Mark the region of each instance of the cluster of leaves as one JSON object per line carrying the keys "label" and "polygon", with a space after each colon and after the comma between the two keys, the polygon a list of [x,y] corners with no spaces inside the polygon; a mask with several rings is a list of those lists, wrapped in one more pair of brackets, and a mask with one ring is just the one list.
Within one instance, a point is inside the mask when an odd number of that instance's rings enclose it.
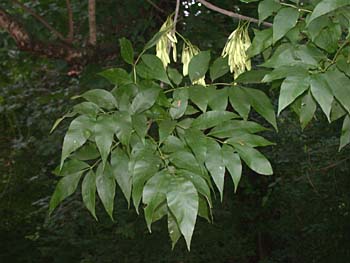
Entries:
{"label": "cluster of leaves", "polygon": [[[161,60],[154,55],[144,53],[155,45],[164,32],[160,31],[148,42],[138,58],[134,61],[134,53],[131,43],[125,39],[120,40],[122,58],[133,67],[130,73],[120,68],[112,68],[100,73],[116,87],[112,90],[96,89],[90,90],[76,97],[86,100],[74,106],[73,110],[57,121],[54,127],[65,117],[74,117],[64,138],[61,163],[55,172],[61,178],[52,197],[50,204],[50,212],[54,210],[57,205],[76,190],[82,177],[81,189],[83,201],[93,216],[97,218],[95,213],[96,191],[109,216],[113,219],[113,213],[116,185],[120,187],[128,203],[132,202],[137,212],[142,201],[147,225],[150,231],[152,223],[167,215],[169,233],[174,246],[182,234],[189,249],[197,215],[211,221],[212,196],[215,185],[219,192],[222,201],[224,188],[225,170],[230,174],[236,190],[240,180],[242,171],[241,159],[256,173],[267,175],[273,174],[269,160],[255,148],[274,144],[257,133],[268,129],[257,123],[247,119],[252,108],[277,129],[273,107],[265,93],[259,90],[235,85],[215,85],[214,81],[229,72],[226,58],[218,58],[210,65],[210,51],[201,52],[192,58],[189,65],[189,79],[185,78],[174,68],[165,69]],[[212,85],[204,86],[190,84],[204,77],[209,70]]]}
{"label": "cluster of leaves", "polygon": [[349,43],[350,9],[349,1],[343,0],[335,1],[331,0],[313,1],[308,1],[303,4],[298,1],[290,1],[296,4],[288,4],[273,0],[264,0],[259,3],[258,9],[260,22],[273,15],[273,24],[272,28],[259,31],[255,30],[255,38],[248,52],[250,56],[262,54],[266,61],[259,66],[273,70],[266,72],[262,70],[249,72],[247,77],[260,78],[260,83],[272,83],[272,87],[280,87],[278,114],[290,105],[300,118],[300,123],[304,129],[313,118],[318,104],[330,122],[344,117],[343,127],[340,142],[340,149],[350,142],[350,121],[349,117],[350,107],[349,89],[350,85]]}

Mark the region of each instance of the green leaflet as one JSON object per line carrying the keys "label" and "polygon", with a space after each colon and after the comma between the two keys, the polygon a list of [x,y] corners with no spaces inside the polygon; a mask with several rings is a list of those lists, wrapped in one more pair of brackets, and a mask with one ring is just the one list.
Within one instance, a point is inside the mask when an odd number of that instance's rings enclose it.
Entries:
{"label": "green leaflet", "polygon": [[99,165],[96,172],[96,187],[98,194],[105,209],[108,214],[113,221],[113,215],[114,202],[115,194],[115,179],[114,179],[111,167],[108,162],[105,166],[104,169],[102,164]]}
{"label": "green leaflet", "polygon": [[313,96],[316,100],[320,106],[322,110],[326,116],[329,122],[331,122],[330,116],[333,99],[333,95],[329,87],[327,82],[322,74],[316,74],[318,75],[313,75],[311,78],[310,84],[311,88],[311,92]]}
{"label": "green leaflet", "polygon": [[172,120],[164,120],[159,123],[159,141],[160,143],[164,142],[173,131],[174,130],[177,123],[176,121]]}
{"label": "green leaflet", "polygon": [[261,22],[270,16],[275,12],[279,10],[281,6],[278,2],[279,1],[271,0],[264,0],[259,3],[258,10],[259,18],[259,22]]}
{"label": "green leaflet", "polygon": [[117,102],[113,95],[109,91],[101,89],[96,89],[85,92],[83,95],[80,96],[89,101],[93,103],[94,103],[100,107],[103,108],[110,110],[117,107]]}
{"label": "green leaflet", "polygon": [[206,72],[208,71],[210,59],[210,51],[203,51],[198,54],[194,56],[191,60],[189,64],[189,71],[188,69],[190,79],[192,83],[197,80],[205,76]]}
{"label": "green leaflet", "polygon": [[223,57],[218,57],[213,63],[211,67],[210,68],[210,77],[212,81],[213,81],[219,78],[229,72],[228,59],[228,57],[222,58]]}
{"label": "green leaflet", "polygon": [[324,77],[328,84],[334,96],[341,104],[347,111],[349,114],[350,110],[350,79],[340,71],[336,70],[333,71],[329,70],[324,75]]}
{"label": "green leaflet", "polygon": [[205,161],[205,164],[215,184],[219,191],[221,199],[221,202],[223,199],[224,182],[225,174],[225,166],[221,151],[221,147],[220,146],[216,141],[212,139],[208,139],[207,144],[207,157]]}
{"label": "green leaflet", "polygon": [[176,89],[173,94],[173,98],[174,100],[170,109],[169,112],[172,119],[177,119],[183,116],[186,110],[188,103],[189,94],[188,93],[188,89]]}
{"label": "green leaflet", "polygon": [[101,110],[97,104],[90,102],[83,102],[79,104],[78,104],[73,107],[73,112],[78,113],[76,114],[86,115],[93,118],[96,118],[97,115]]}
{"label": "green leaflet", "polygon": [[134,51],[132,45],[132,43],[127,39],[123,37],[119,39],[120,49],[121,55],[125,62],[132,65],[133,63],[134,55]]}
{"label": "green leaflet", "polygon": [[302,98],[301,103],[300,118],[300,122],[303,130],[306,127],[307,125],[312,119],[315,113],[317,107],[314,99],[311,94],[311,92],[307,92]]}
{"label": "green leaflet", "polygon": [[261,91],[256,89],[246,88],[242,88],[242,89],[246,94],[249,100],[251,105],[255,110],[257,112],[265,119],[277,130],[277,126],[275,114],[273,106],[270,101],[270,100],[265,93]]}
{"label": "green leaflet", "polygon": [[128,206],[130,206],[130,200],[132,188],[132,175],[129,171],[129,158],[127,154],[121,149],[117,148],[112,152],[111,157],[111,166],[113,175],[124,195],[128,203]]}
{"label": "green leaflet", "polygon": [[229,92],[229,100],[231,105],[240,116],[245,120],[247,121],[250,110],[251,107],[249,99],[246,94],[241,88],[237,87],[232,87],[234,88],[229,89],[228,94]]}
{"label": "green leaflet", "polygon": [[231,112],[227,111],[209,111],[204,113],[198,117],[193,121],[192,126],[193,127],[204,130],[215,126],[223,122],[230,120],[230,119],[239,118],[239,116]]}
{"label": "green leaflet", "polygon": [[101,155],[103,167],[104,167],[108,157],[113,141],[114,135],[118,126],[117,121],[117,120],[114,115],[102,115],[96,121],[94,129],[95,141]]}
{"label": "green leaflet", "polygon": [[306,76],[290,76],[292,77],[287,77],[282,84],[279,97],[278,114],[279,115],[283,109],[284,109],[288,106],[298,97],[306,91],[309,87],[309,78]]}
{"label": "green leaflet", "polygon": [[72,121],[64,138],[62,149],[61,163],[60,166],[62,168],[64,162],[69,155],[76,150],[82,146],[92,134],[92,130],[94,126],[94,120],[86,116],[82,115],[81,115]]}
{"label": "green leaflet", "polygon": [[146,146],[144,146],[140,151],[132,154],[130,161],[129,167],[129,171],[132,177],[132,182],[133,186],[132,191],[132,195],[133,203],[138,214],[138,210],[142,195],[143,188],[148,179],[152,177],[158,170],[160,166],[160,162],[159,157],[155,155],[154,151]]}
{"label": "green leaflet", "polygon": [[168,229],[169,235],[172,242],[172,248],[173,250],[177,242],[181,236],[181,232],[179,228],[178,224],[175,217],[169,209],[168,210],[167,215]]}
{"label": "green leaflet", "polygon": [[184,138],[187,144],[191,149],[199,163],[204,163],[207,153],[207,138],[200,130],[194,128],[186,130]]}
{"label": "green leaflet", "polygon": [[299,13],[298,10],[294,8],[287,7],[285,8],[281,8],[278,12],[274,19],[273,26],[273,43],[275,43],[279,40],[290,30],[296,25],[299,17]]}
{"label": "green leaflet", "polygon": [[275,143],[273,143],[262,137],[254,134],[247,133],[240,131],[235,132],[237,133],[232,133],[231,136],[232,136],[230,139],[226,140],[226,143],[233,145],[234,145],[237,143],[239,143],[241,145],[246,145],[252,147],[262,147],[266,146],[275,145]]}
{"label": "green leaflet", "polygon": [[168,207],[174,216],[176,220],[180,230],[185,239],[187,246],[188,250],[190,250],[190,245],[198,212],[198,194],[192,182],[183,177],[177,176],[173,176],[168,187],[166,195]]}
{"label": "green leaflet", "polygon": [[178,85],[182,82],[183,78],[183,76],[179,73],[177,69],[174,69],[170,67],[167,68],[168,74],[168,75],[171,81],[177,85]]}
{"label": "green leaflet", "polygon": [[259,174],[265,175],[269,175],[273,174],[272,168],[270,163],[266,158],[265,156],[255,149],[249,146],[243,146],[237,143],[235,144],[233,144],[233,145],[235,149],[238,153],[241,159],[243,159],[247,166]]}
{"label": "green leaflet", "polygon": [[189,97],[192,102],[203,112],[206,112],[210,97],[209,95],[209,91],[206,87],[204,90],[203,86],[198,85],[194,85],[188,89],[189,91]]}
{"label": "green leaflet", "polygon": [[81,192],[83,201],[86,207],[90,212],[95,219],[97,220],[97,219],[95,211],[95,206],[96,186],[96,177],[95,173],[91,170],[89,170],[87,174],[85,176],[82,183],[82,188]]}
{"label": "green leaflet", "polygon": [[60,180],[57,185],[55,191],[52,196],[50,201],[49,208],[49,213],[50,215],[60,202],[61,202],[66,198],[74,193],[77,187],[83,172],[77,172],[79,173],[72,174],[65,176],[61,179]]}
{"label": "green leaflet", "polygon": [[350,119],[348,114],[344,119],[344,120],[342,128],[341,136],[340,141],[339,151],[343,148],[350,143]]}
{"label": "green leaflet", "polygon": [[322,0],[322,1],[318,3],[307,22],[307,24],[310,24],[312,21],[321,16],[331,12],[337,9],[345,6],[350,4],[348,0]]}
{"label": "green leaflet", "polygon": [[147,89],[142,91],[137,94],[133,101],[131,105],[131,110],[133,114],[138,113],[140,113],[148,109],[153,106],[153,105],[156,101],[160,90],[159,88],[152,88],[154,87]]}
{"label": "green leaflet", "polygon": [[215,127],[210,131],[209,135],[214,136],[220,138],[224,138],[233,137],[235,133],[236,134],[240,132],[256,133],[259,132],[268,130],[268,129],[255,122],[249,121],[236,120],[232,120],[222,123]]}
{"label": "green leaflet", "polygon": [[151,225],[153,221],[154,212],[166,199],[166,194],[168,185],[171,179],[171,176],[167,170],[162,170],[150,178],[145,185],[143,189],[142,198],[144,204],[146,204],[145,211],[145,217],[148,228],[151,233]]}
{"label": "green leaflet", "polygon": [[[130,75],[123,69],[119,68],[112,68],[101,72],[99,75],[105,78],[112,84],[118,86],[127,85],[133,83],[133,82]],[[95,102],[97,104],[101,107],[104,107],[99,104]],[[106,101],[105,103],[111,103]],[[86,99],[90,101],[90,99],[87,99],[86,97]],[[103,94],[99,94],[102,95],[103,97]],[[110,98],[109,101],[110,99],[112,103],[112,101]]]}
{"label": "green leaflet", "polygon": [[248,56],[251,57],[255,56],[259,54],[265,50],[272,45],[273,38],[272,40],[273,31],[272,28],[268,28],[270,29],[261,30],[261,31],[254,29],[254,32],[255,36],[253,40],[252,44],[247,51]]}
{"label": "green leaflet", "polygon": [[224,163],[226,168],[230,174],[234,184],[234,191],[236,192],[241,177],[242,171],[242,166],[240,158],[238,154],[234,152],[233,148],[227,145],[223,145],[221,150]]}

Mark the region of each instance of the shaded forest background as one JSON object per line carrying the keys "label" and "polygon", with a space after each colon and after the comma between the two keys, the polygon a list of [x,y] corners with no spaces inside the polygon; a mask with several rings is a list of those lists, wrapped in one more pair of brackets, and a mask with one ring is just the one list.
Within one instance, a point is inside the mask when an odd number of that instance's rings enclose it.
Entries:
{"label": "shaded forest background", "polygon": [[[62,116],[72,104],[70,97],[90,89],[108,87],[108,83],[96,74],[104,68],[125,66],[119,54],[118,38],[125,37],[130,39],[138,51],[157,32],[167,16],[174,11],[175,1],[130,1],[103,0],[96,5],[97,43],[93,46],[89,39],[88,1],[72,1],[71,6],[74,22],[74,40],[68,45],[78,50],[84,50],[83,58],[73,61],[55,58],[29,51],[22,51],[8,33],[0,30],[0,232],[0,262],[240,262],[350,262],[350,208],[349,147],[338,153],[340,122],[329,125],[321,114],[302,132],[296,115],[289,111],[283,113],[279,119],[279,133],[267,132],[266,136],[277,144],[265,152],[274,167],[274,175],[269,177],[257,175],[247,169],[236,194],[232,192],[233,184],[227,180],[223,204],[216,198],[213,224],[198,220],[192,243],[191,252],[187,252],[184,240],[172,251],[164,220],[153,225],[153,233],[149,234],[143,216],[137,216],[133,209],[128,210],[121,193],[117,193],[116,210],[116,222],[112,222],[99,204],[97,211],[99,222],[95,221],[83,206],[79,193],[66,200],[52,216],[48,218],[48,203],[55,186],[55,176],[51,173],[59,161],[60,146],[67,122],[49,136],[50,129],[56,118]],[[180,17],[177,29],[203,50],[209,50],[219,55],[228,35],[237,25],[237,21],[209,10],[193,1],[182,1]],[[2,1],[0,8],[22,23],[36,40],[48,44],[63,42],[15,1]],[[69,35],[66,1],[21,1],[46,20],[64,35]],[[218,0],[212,2],[231,10],[255,17],[257,12],[256,2],[245,6],[238,1]],[[275,96],[272,88],[269,95]]]}

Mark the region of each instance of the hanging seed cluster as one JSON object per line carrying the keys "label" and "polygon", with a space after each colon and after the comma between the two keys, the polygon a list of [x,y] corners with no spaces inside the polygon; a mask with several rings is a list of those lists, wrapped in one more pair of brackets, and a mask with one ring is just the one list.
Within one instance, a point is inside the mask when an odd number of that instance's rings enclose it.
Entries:
{"label": "hanging seed cluster", "polygon": [[[189,64],[192,58],[200,52],[200,50],[197,46],[193,45],[192,45],[190,41],[186,40],[186,41],[183,45],[181,61],[183,65],[183,76],[187,76],[188,74],[188,72]],[[205,79],[204,77],[201,78],[195,81],[193,81],[193,84],[197,84],[201,85],[206,86]]]}
{"label": "hanging seed cluster", "polygon": [[249,37],[248,30],[248,25],[239,25],[238,28],[231,33],[222,52],[222,58],[228,56],[228,65],[229,63],[231,73],[234,72],[234,78],[237,78],[239,75],[247,70],[251,70],[251,62],[246,52],[251,45],[251,41]]}
{"label": "hanging seed cluster", "polygon": [[177,52],[176,47],[177,39],[175,33],[174,29],[173,31],[174,26],[174,22],[171,16],[169,16],[166,21],[161,27],[159,32],[164,32],[164,33],[157,43],[156,46],[156,56],[162,61],[165,68],[167,67],[170,62],[170,58],[169,55],[171,48],[172,50],[172,54],[174,62],[178,61],[177,60]]}

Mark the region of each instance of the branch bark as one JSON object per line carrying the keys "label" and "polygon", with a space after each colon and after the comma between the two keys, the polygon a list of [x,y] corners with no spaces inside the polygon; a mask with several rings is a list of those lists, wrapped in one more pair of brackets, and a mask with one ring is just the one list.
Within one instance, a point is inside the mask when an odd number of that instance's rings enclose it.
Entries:
{"label": "branch bark", "polygon": [[96,4],[95,0],[89,0],[88,10],[89,16],[89,44],[93,46],[96,46],[97,40],[96,20]]}
{"label": "branch bark", "polygon": [[73,63],[77,60],[81,59],[83,52],[72,47],[65,43],[45,43],[41,41],[32,38],[23,26],[23,25],[16,20],[4,10],[0,8],[0,27],[7,31],[15,41],[19,49],[23,51],[27,51],[37,55],[49,58],[63,59],[69,63]]}
{"label": "branch bark", "polygon": [[66,3],[68,15],[68,24],[69,30],[68,35],[67,37],[69,42],[72,43],[74,39],[74,25],[73,14],[70,2],[70,0],[66,0]]}
{"label": "branch bark", "polygon": [[67,39],[59,32],[48,23],[43,17],[38,14],[33,10],[20,2],[17,0],[12,0],[14,3],[18,5],[23,9],[30,14],[40,22],[49,30],[58,38],[62,41],[67,43]]}
{"label": "branch bark", "polygon": [[[260,24],[259,20],[255,18],[250,17],[238,14],[231,11],[226,10],[216,6],[210,3],[205,0],[198,0],[196,1],[202,4],[207,8],[225,15],[236,19],[241,20],[248,21],[253,23]],[[262,22],[261,24],[267,27],[272,27],[272,24],[267,22]]]}

